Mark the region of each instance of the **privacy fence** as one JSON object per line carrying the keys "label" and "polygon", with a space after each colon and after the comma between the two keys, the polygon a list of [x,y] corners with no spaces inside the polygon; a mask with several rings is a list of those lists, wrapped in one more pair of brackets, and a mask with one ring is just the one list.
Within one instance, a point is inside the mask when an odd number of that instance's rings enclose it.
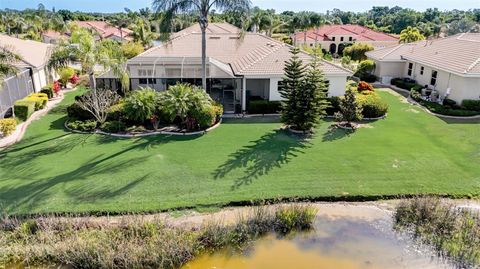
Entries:
{"label": "privacy fence", "polygon": [[32,79],[30,75],[30,70],[26,70],[22,71],[16,75],[5,79],[0,86],[0,118],[4,118],[6,116],[11,114],[11,110],[15,101],[21,99],[34,92],[33,84]]}

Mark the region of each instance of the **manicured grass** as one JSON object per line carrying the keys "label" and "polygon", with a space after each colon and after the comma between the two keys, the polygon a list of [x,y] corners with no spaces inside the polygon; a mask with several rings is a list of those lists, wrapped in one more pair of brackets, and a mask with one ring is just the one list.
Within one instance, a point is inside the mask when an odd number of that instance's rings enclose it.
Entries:
{"label": "manicured grass", "polygon": [[0,153],[0,203],[4,210],[11,213],[78,212],[102,212],[151,211],[185,207],[219,205],[233,202],[285,197],[346,197],[428,193],[458,196],[478,196],[480,192],[480,123],[448,122],[432,116],[404,102],[405,98],[382,91],[381,95],[390,105],[390,111],[387,119],[374,122],[354,133],[338,130],[330,131],[331,122],[324,122],[313,139],[305,142],[280,130],[278,121],[266,119],[226,120],[220,127],[207,135],[195,137],[176,137],[166,136],[132,139],[119,139],[96,135],[70,134],[63,129],[66,104],[73,102],[74,93],[69,94],[61,106],[31,125],[23,141]]}

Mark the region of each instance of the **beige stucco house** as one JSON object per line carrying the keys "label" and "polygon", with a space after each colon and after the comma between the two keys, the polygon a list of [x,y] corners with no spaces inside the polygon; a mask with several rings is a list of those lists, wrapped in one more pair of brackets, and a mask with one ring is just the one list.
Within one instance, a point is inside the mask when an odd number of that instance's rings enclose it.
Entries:
{"label": "beige stucco house", "polygon": [[[284,63],[291,58],[291,46],[258,33],[241,33],[240,29],[225,23],[212,23],[207,30],[207,92],[215,99],[223,104],[225,112],[230,113],[245,111],[248,100],[253,99],[261,99],[273,101],[281,99],[278,89],[284,74]],[[127,66],[130,76],[132,89],[143,87],[150,87],[160,91],[178,82],[187,82],[192,84],[201,85],[202,70],[201,63],[201,32],[196,24],[190,28],[173,35],[170,41],[150,49],[128,61]],[[351,75],[350,71],[328,62],[322,62],[322,67],[329,84],[329,94],[335,96],[344,94],[347,77]],[[118,82],[110,72],[98,78],[98,86],[114,88],[118,86]],[[312,59],[309,54],[302,52],[299,57],[307,62]]]}
{"label": "beige stucco house", "polygon": [[366,55],[376,63],[375,75],[385,83],[389,83],[390,78],[405,77],[416,80],[418,84],[427,86],[438,91],[441,97],[445,96],[460,103],[463,99],[469,99],[480,100],[480,34],[476,33],[465,33],[453,36],[435,40],[421,41],[413,43],[399,45],[369,52]]}
{"label": "beige stucco house", "polygon": [[375,48],[383,48],[389,46],[398,44],[398,38],[392,35],[370,29],[363,26],[347,24],[345,25],[325,25],[318,28],[296,33],[291,36],[295,45],[300,46],[306,45],[310,47],[314,47],[319,44],[323,50],[332,54],[337,54],[342,55],[343,51],[345,47],[356,42],[371,44]]}

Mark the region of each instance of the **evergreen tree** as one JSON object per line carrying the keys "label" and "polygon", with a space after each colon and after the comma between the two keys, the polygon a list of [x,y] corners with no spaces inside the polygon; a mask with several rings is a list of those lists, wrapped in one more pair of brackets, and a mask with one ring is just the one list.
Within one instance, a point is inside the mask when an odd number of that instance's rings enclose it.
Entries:
{"label": "evergreen tree", "polygon": [[340,112],[337,112],[335,116],[339,121],[346,121],[348,126],[353,126],[351,122],[360,120],[363,118],[362,114],[362,110],[357,101],[355,91],[349,87],[346,91],[344,98],[341,99],[340,104]]}
{"label": "evergreen tree", "polygon": [[295,114],[295,129],[306,132],[311,130],[317,126],[322,118],[326,115],[326,110],[329,104],[327,99],[328,93],[328,86],[325,80],[325,78],[320,65],[320,55],[318,50],[314,52],[314,57],[312,61],[308,66],[302,85],[299,89],[297,96],[297,110]]}
{"label": "evergreen tree", "polygon": [[300,59],[298,55],[300,52],[299,48],[291,48],[292,58],[286,62],[284,69],[285,76],[279,88],[279,92],[281,96],[284,100],[282,103],[282,121],[286,126],[296,127],[297,113],[298,92],[299,92],[302,86],[305,73],[305,67],[302,60]]}

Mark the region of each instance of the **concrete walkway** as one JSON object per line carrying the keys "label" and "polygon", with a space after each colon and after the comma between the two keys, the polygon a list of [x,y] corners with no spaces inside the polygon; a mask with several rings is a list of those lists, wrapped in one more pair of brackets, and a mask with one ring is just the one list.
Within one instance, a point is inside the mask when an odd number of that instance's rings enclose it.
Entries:
{"label": "concrete walkway", "polygon": [[64,94],[75,90],[76,88],[72,89],[67,89],[61,91],[58,97],[55,97],[49,100],[45,108],[41,110],[35,112],[24,122],[18,124],[16,130],[10,135],[6,137],[0,139],[0,150],[10,146],[20,141],[23,137],[25,133],[28,126],[34,121],[40,118],[45,115],[53,108],[64,99]]}

